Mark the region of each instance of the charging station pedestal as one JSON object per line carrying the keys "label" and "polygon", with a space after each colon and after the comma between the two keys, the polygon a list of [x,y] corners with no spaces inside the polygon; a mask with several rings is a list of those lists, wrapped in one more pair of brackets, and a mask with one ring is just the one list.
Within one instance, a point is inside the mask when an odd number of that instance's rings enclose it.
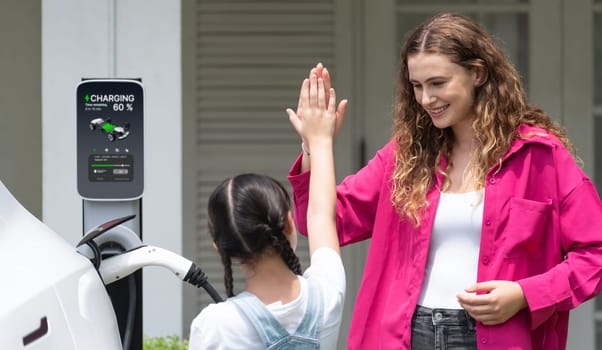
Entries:
{"label": "charging station pedestal", "polygon": [[[142,242],[142,197],[144,185],[144,104],[143,87],[141,81],[133,79],[83,79],[76,89],[77,103],[76,127],[77,139],[77,189],[83,201],[83,234],[103,223],[113,219],[135,214],[135,218],[112,229],[119,234],[133,237]],[[125,350],[142,350],[142,269],[128,277],[108,285],[107,290],[113,304]],[[103,254],[110,255],[130,248],[112,242],[108,242],[99,247]]]}

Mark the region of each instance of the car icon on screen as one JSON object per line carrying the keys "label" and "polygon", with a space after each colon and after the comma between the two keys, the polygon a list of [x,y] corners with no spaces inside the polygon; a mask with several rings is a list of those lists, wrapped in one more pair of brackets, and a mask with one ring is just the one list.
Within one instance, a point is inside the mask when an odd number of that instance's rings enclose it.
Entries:
{"label": "car icon on screen", "polygon": [[107,139],[112,142],[116,140],[120,140],[126,138],[129,134],[129,123],[125,123],[122,125],[117,125],[112,123],[110,118],[105,119],[103,118],[96,118],[91,120],[89,126],[91,131],[99,130],[106,135]]}

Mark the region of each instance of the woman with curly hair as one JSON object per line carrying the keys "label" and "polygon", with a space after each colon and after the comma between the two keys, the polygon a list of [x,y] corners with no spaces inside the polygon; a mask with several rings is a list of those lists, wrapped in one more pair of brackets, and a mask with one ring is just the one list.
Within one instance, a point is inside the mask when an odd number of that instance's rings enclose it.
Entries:
{"label": "woman with curly hair", "polygon": [[[479,24],[460,14],[444,13],[431,18],[416,28],[407,38],[401,52],[393,137],[364,168],[343,180],[337,187],[337,231],[341,245],[371,239],[362,281],[356,301],[348,341],[349,349],[562,349],[566,347],[569,311],[599,293],[602,285],[602,205],[593,183],[579,167],[574,148],[563,129],[540,109],[528,103],[517,72],[501,49]],[[304,233],[311,151],[306,149],[291,168],[289,178],[294,190],[295,218],[298,229]],[[289,117],[298,130],[304,111],[288,109]],[[321,64],[310,71],[330,84],[329,72]],[[340,119],[345,114],[346,104],[343,100],[336,111]]]}

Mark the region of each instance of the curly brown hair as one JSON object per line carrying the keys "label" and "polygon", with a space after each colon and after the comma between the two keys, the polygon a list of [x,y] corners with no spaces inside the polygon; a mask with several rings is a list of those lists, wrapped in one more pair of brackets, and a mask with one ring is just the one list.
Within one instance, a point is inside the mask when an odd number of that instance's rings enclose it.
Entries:
{"label": "curly brown hair", "polygon": [[482,189],[488,172],[496,164],[501,165],[502,158],[518,135],[516,131],[519,125],[527,124],[539,127],[550,132],[559,138],[574,156],[575,150],[564,130],[539,108],[528,104],[518,73],[502,50],[481,26],[470,18],[455,13],[444,13],[431,18],[416,28],[407,38],[401,50],[397,98],[394,110],[394,137],[397,143],[395,168],[392,178],[392,201],[400,214],[410,219],[415,225],[419,225],[422,212],[427,207],[426,194],[433,184],[435,171],[444,175],[443,191],[450,186],[446,170],[439,167],[442,156],[449,158],[454,141],[454,135],[450,128],[439,129],[434,126],[429,116],[416,100],[409,78],[408,57],[420,53],[433,53],[447,56],[451,61],[470,71],[477,71],[483,74],[484,82],[475,89],[473,131],[478,151],[472,156],[471,169],[478,189]]}

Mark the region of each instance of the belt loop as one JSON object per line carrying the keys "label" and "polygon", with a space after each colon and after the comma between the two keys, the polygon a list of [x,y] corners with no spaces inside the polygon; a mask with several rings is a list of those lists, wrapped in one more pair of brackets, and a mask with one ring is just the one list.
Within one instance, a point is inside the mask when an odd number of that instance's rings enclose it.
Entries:
{"label": "belt loop", "polygon": [[466,319],[469,331],[470,330],[474,330],[476,326],[476,320],[472,317],[470,316],[468,312],[464,310],[464,312]]}

